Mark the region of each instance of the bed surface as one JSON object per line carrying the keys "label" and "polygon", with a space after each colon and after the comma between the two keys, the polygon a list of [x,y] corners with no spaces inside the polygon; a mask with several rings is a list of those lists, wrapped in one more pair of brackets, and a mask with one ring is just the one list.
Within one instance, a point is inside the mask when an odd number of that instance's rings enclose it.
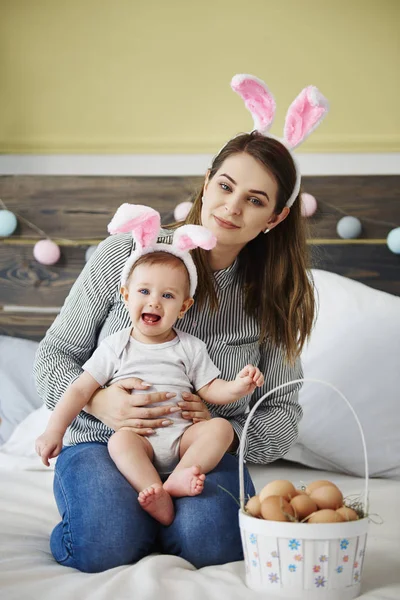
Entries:
{"label": "bed surface", "polygon": [[[105,573],[95,574],[84,574],[56,564],[49,551],[49,534],[59,518],[52,492],[53,471],[22,470],[16,459],[7,463],[7,457],[3,456],[0,471],[2,493],[0,497],[0,597],[9,600],[44,600],[48,599],[69,600],[73,598],[92,600],[126,599],[145,600],[161,597],[165,600],[187,599],[196,600],[213,599],[248,600],[261,597],[273,600],[274,596],[258,594],[246,587],[243,561],[197,570],[184,560],[173,556],[152,555],[131,566],[119,567]],[[371,517],[382,524],[370,523],[366,555],[363,572],[361,598],[372,600],[397,600],[400,596],[399,542],[400,528],[400,514],[396,507],[400,493],[400,481],[372,479],[370,483],[370,498],[371,512],[380,515]],[[268,480],[280,478],[290,479],[297,485],[317,479],[329,479],[338,484],[345,494],[362,493],[364,479],[314,470],[280,461],[269,466],[249,466],[258,492]]]}

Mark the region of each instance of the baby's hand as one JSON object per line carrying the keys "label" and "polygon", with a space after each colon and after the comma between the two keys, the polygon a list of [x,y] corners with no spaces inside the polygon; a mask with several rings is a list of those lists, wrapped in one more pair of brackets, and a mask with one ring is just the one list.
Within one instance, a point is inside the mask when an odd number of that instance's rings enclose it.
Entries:
{"label": "baby's hand", "polygon": [[37,454],[41,457],[42,461],[45,466],[50,466],[49,458],[53,458],[59,455],[61,451],[62,447],[63,436],[58,432],[46,432],[36,439],[35,447]]}
{"label": "baby's hand", "polygon": [[256,387],[261,387],[264,382],[264,377],[260,370],[256,367],[250,364],[249,364],[240,371],[236,378],[236,382],[238,383],[240,390],[243,395],[248,395],[254,391]]}

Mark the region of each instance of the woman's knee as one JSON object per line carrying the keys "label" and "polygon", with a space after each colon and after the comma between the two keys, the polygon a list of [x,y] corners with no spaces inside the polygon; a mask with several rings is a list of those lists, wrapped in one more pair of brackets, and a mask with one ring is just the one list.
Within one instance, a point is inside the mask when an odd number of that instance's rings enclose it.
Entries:
{"label": "woman's knee", "polygon": [[143,555],[139,554],[135,555],[133,539],[129,544],[121,542],[118,546],[112,546],[108,544],[106,539],[96,542],[80,536],[71,536],[69,530],[68,524],[61,522],[53,529],[50,539],[50,548],[54,558],[61,565],[77,569],[86,573],[95,573],[102,572],[115,567],[137,562]]}
{"label": "woman's knee", "polygon": [[54,491],[62,522],[54,529],[51,539],[51,549],[56,560],[62,564],[87,572],[99,572],[116,566],[135,562],[150,552],[158,531],[157,523],[142,510],[137,500],[137,494],[118,470],[109,455],[106,444],[82,444],[66,451],[59,465],[57,460],[54,484]]}

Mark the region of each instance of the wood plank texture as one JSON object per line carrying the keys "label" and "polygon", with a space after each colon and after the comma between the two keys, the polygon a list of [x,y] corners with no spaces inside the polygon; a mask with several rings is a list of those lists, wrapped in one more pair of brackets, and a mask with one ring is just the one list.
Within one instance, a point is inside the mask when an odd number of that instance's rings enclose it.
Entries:
{"label": "wood plank texture", "polygon": [[[88,177],[44,176],[1,176],[0,181],[0,197],[8,207],[34,223],[51,237],[73,239],[103,238],[106,233],[106,226],[118,206],[124,202],[133,202],[152,206],[162,214],[164,223],[171,220],[174,207],[180,202],[190,199],[202,183],[202,177]],[[303,189],[316,197],[319,203],[318,211],[311,221],[313,238],[337,238],[336,225],[342,211],[360,218],[364,225],[362,238],[385,238],[391,226],[376,224],[376,220],[390,222],[400,225],[400,176],[328,176],[328,177],[303,177]],[[35,237],[36,233],[22,223],[16,233],[23,236]]]}
{"label": "wood plank texture", "polygon": [[[360,239],[386,239],[388,232],[396,226],[400,226],[400,176],[329,176],[325,177],[303,177],[303,190],[315,196],[318,202],[318,210],[310,221],[312,237],[317,238],[338,238],[336,231],[337,222],[343,216],[343,212],[361,219],[363,229]],[[378,223],[377,221],[388,223],[386,224]]]}
{"label": "wood plank texture", "polygon": [[[104,238],[107,234],[106,227],[118,207],[125,202],[149,205],[161,213],[164,223],[173,220],[173,210],[178,203],[189,199],[201,183],[201,178],[179,177],[75,177],[53,176],[2,176],[0,180],[0,197],[7,206],[42,229],[49,237],[73,239]],[[36,233],[23,223],[18,226],[17,235],[35,237]]]}
{"label": "wood plank texture", "polygon": [[4,245],[0,250],[0,306],[10,305],[48,307],[61,306],[71,287],[81,271],[85,263],[85,247],[63,247],[60,261],[56,264],[51,266],[40,265],[33,257],[31,245],[21,246]]}
{"label": "wood plank texture", "polygon": [[42,339],[53,321],[56,315],[23,313],[5,313],[0,311],[0,335],[5,335],[38,341]]}
{"label": "wood plank texture", "polygon": [[[85,248],[66,247],[62,248],[62,259],[55,265],[47,267],[39,264],[32,258],[32,249],[28,246],[4,246],[0,251],[0,305],[51,307],[61,306],[72,285],[84,266]],[[312,267],[334,272],[361,282],[381,290],[400,296],[400,257],[391,253],[385,245],[327,245],[311,247]]]}
{"label": "wood plank texture", "polygon": [[378,290],[400,296],[400,256],[391,253],[386,245],[333,245],[328,244],[312,247],[312,267],[332,272],[358,281]]}
{"label": "wood plank texture", "polygon": [[[124,202],[133,202],[152,206],[162,214],[164,224],[173,221],[173,209],[180,202],[190,199],[202,183],[202,177],[102,177],[2,176],[0,180],[0,197],[10,210],[31,221],[61,245],[62,258],[55,266],[47,267],[39,264],[33,259],[32,248],[39,235],[21,221],[15,235],[0,242],[0,307],[7,305],[38,307],[60,307],[84,264],[86,248],[107,236],[106,227],[117,207]],[[309,221],[311,229],[312,266],[341,274],[393,294],[400,295],[400,257],[390,252],[385,243],[386,236],[391,229],[400,225],[400,176],[371,176],[343,177],[303,177],[303,189],[317,197],[319,210]],[[12,313],[0,312],[0,333],[40,339],[55,315]],[[336,233],[336,223],[344,213],[358,217],[363,223],[363,232],[361,238],[350,243],[339,239]]]}

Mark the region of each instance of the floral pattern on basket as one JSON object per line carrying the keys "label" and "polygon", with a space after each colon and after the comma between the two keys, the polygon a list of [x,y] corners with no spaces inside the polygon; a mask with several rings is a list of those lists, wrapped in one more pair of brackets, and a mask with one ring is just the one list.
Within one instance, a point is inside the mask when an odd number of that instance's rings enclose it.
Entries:
{"label": "floral pattern on basket", "polygon": [[302,590],[322,588],[329,590],[337,589],[339,593],[341,588],[358,584],[361,579],[362,564],[365,552],[366,534],[357,537],[325,540],[313,540],[293,538],[284,538],[266,537],[257,533],[242,531],[242,538],[247,576],[253,580],[259,581],[260,586],[265,587],[271,586],[283,588],[299,586]]}

